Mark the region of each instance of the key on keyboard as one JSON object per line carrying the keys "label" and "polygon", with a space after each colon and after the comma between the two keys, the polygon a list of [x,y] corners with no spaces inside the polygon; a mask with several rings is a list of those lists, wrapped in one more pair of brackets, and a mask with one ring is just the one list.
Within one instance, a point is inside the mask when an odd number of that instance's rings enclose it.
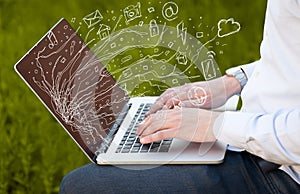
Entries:
{"label": "key on keyboard", "polygon": [[172,141],[172,139],[166,139],[158,142],[154,142],[149,144],[142,144],[139,142],[139,138],[135,135],[139,122],[140,124],[145,118],[145,114],[149,111],[152,104],[148,103],[146,104],[141,104],[132,121],[128,129],[122,139],[116,151],[116,153],[136,153],[157,152],[168,152]]}

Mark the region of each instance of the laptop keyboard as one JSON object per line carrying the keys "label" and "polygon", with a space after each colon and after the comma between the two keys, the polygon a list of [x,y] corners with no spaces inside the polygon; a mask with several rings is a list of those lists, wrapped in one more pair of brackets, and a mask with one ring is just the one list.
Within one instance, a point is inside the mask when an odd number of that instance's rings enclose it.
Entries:
{"label": "laptop keyboard", "polygon": [[141,144],[138,137],[136,135],[136,131],[138,127],[138,124],[142,122],[145,118],[145,114],[149,111],[152,104],[150,103],[146,103],[148,104],[141,104],[132,120],[131,124],[130,125],[122,139],[116,151],[116,153],[136,153],[157,152],[168,152],[171,144],[172,143],[172,139],[166,139],[161,141],[155,142],[148,144]]}

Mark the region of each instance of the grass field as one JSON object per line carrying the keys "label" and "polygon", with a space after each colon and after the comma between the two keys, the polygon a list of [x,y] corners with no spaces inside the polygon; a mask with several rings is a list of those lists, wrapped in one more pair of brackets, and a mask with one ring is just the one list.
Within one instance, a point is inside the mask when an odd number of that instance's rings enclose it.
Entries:
{"label": "grass field", "polygon": [[[57,193],[61,179],[69,171],[90,162],[62,128],[20,79],[14,71],[13,66],[62,16],[70,21],[75,17],[77,22],[86,15],[97,9],[104,15],[112,10],[118,11],[131,4],[135,5],[138,1],[126,1],[112,0],[108,1],[90,0],[85,1],[71,0],[60,1],[56,0],[0,0],[0,131],[0,193]],[[223,0],[187,0],[183,1],[175,0],[179,8],[178,18],[188,21],[190,17],[198,25],[200,16],[203,27],[203,31],[211,29],[212,26],[216,26],[220,19],[233,18],[241,24],[241,31],[222,40],[225,45],[222,54],[218,54],[215,58],[222,72],[227,68],[252,61],[259,58],[259,45],[261,40],[265,6],[266,2],[259,0],[246,1],[236,0],[227,1]],[[141,1],[142,6],[152,6],[160,10],[166,1]],[[210,27],[205,30],[205,26]]]}

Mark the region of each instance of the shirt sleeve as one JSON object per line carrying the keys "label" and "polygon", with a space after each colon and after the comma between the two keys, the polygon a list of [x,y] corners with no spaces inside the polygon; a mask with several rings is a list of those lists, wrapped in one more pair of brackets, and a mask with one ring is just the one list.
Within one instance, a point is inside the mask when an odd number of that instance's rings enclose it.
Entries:
{"label": "shirt sleeve", "polygon": [[259,61],[260,60],[256,61],[255,61],[251,63],[239,66],[241,67],[246,74],[248,79],[249,78],[251,77],[255,67],[258,65]]}
{"label": "shirt sleeve", "polygon": [[245,150],[264,159],[278,164],[287,165],[300,165],[300,135],[299,131],[300,123],[300,109],[283,109],[270,114],[249,113],[241,112],[230,112],[228,111],[221,114],[217,119],[214,125],[214,132],[218,140],[225,143]]}

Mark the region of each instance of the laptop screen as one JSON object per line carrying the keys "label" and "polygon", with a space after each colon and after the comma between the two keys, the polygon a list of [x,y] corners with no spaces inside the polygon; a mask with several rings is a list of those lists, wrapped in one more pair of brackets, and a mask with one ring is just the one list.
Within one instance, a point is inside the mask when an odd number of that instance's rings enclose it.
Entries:
{"label": "laptop screen", "polygon": [[121,111],[128,98],[124,90],[122,90],[106,69],[72,28],[66,20],[62,19],[16,64],[15,69],[45,105],[90,158],[93,158],[103,139],[108,134],[109,130],[116,120],[116,118]]}

